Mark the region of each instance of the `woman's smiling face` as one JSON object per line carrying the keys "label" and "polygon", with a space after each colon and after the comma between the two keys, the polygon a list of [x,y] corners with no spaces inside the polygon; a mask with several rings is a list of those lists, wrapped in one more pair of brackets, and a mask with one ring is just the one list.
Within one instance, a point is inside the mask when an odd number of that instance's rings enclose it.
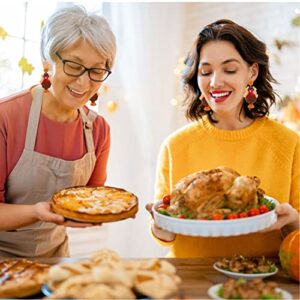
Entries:
{"label": "woman's smiling face", "polygon": [[[76,77],[69,76],[65,73],[62,61],[56,58],[55,70],[50,79],[52,83],[51,91],[58,105],[69,110],[75,110],[84,105],[98,90],[101,86],[102,82],[95,82],[90,79],[87,72],[80,76]],[[80,40],[70,47],[59,53],[63,59],[79,63],[89,68],[105,68],[106,60],[87,42],[83,40]]]}
{"label": "woman's smiling face", "polygon": [[247,85],[249,81],[253,81],[257,78],[258,72],[258,66],[256,63],[251,66],[242,58],[232,43],[218,40],[220,41],[210,41],[201,48],[198,72],[198,84],[202,94],[213,111],[219,118],[225,115],[231,115],[234,117],[238,117],[244,100],[243,97]]}

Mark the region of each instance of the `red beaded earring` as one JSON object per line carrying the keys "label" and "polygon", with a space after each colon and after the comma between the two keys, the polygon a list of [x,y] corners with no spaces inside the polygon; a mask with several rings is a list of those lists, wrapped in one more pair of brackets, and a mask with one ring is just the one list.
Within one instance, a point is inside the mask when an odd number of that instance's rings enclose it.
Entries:
{"label": "red beaded earring", "polygon": [[91,103],[89,104],[92,106],[96,106],[96,102],[98,98],[98,94],[96,92],[90,99]]}
{"label": "red beaded earring", "polygon": [[206,100],[203,94],[201,94],[201,97],[200,95],[199,99],[204,107],[203,110],[207,112],[211,110],[211,109]]}
{"label": "red beaded earring", "polygon": [[45,91],[46,92],[48,92],[48,90],[51,86],[51,81],[50,83],[48,71],[49,69],[48,67],[44,67],[44,73],[41,80],[41,84]]}
{"label": "red beaded earring", "polygon": [[247,86],[246,89],[244,96],[244,98],[248,106],[247,106],[249,110],[253,109],[254,107],[255,102],[256,102],[258,97],[257,90],[253,85],[253,83],[254,82],[250,81]]}

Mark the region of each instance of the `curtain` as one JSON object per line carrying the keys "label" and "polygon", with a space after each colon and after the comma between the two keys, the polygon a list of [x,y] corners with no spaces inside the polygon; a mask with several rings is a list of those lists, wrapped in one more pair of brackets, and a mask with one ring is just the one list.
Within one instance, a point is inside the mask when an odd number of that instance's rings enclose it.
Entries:
{"label": "curtain", "polygon": [[[171,99],[178,94],[179,84],[174,72],[180,55],[180,48],[183,26],[183,20],[185,5],[180,3],[110,3],[103,3],[103,14],[110,24],[116,36],[118,49],[116,63],[111,76],[108,82],[109,90],[100,100],[99,113],[103,115],[110,124],[112,140],[108,171],[107,185],[124,188],[136,194],[139,199],[139,212],[134,220],[132,219],[105,225],[107,232],[107,241],[106,246],[118,252],[121,256],[130,257],[141,257],[164,256],[168,250],[157,245],[150,236],[149,229],[149,215],[144,207],[147,202],[153,201],[156,160],[161,142],[172,131],[177,127],[178,117],[178,109],[170,104]],[[114,101],[118,103],[118,109],[113,113],[108,113],[106,109],[106,101]]]}

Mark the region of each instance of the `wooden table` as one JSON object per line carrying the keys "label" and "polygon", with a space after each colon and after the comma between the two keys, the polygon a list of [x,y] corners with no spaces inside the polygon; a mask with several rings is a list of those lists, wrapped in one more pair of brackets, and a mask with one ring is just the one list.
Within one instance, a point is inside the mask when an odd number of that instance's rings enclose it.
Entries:
{"label": "wooden table", "polygon": [[[178,258],[166,259],[176,266],[178,275],[182,278],[182,282],[180,286],[180,291],[179,296],[183,299],[209,299],[207,292],[211,286],[216,284],[225,282],[228,278],[224,275],[214,270],[212,266],[216,259],[210,258],[201,259],[201,258],[184,259]],[[291,279],[279,268],[279,272],[275,275],[265,280],[276,282],[279,286],[281,288],[287,291],[293,295],[293,299],[300,299],[299,290],[299,283]],[[277,261],[277,266],[279,265]]]}
{"label": "wooden table", "polygon": [[[216,284],[225,282],[228,278],[224,275],[214,270],[212,266],[216,259],[212,258],[171,258],[167,258],[166,260],[173,264],[177,269],[177,274],[181,277],[182,281],[177,299],[209,299],[207,292],[210,287]],[[287,291],[293,295],[293,299],[300,299],[299,288],[299,283],[289,278],[279,266],[279,268],[279,272],[275,275],[265,280],[273,281],[277,283],[279,287]],[[61,262],[67,262],[78,261],[78,259],[66,258],[67,259],[51,258],[49,259],[40,259],[39,261],[44,263],[55,264]],[[43,297],[43,295],[36,295],[35,299],[39,299]],[[276,265],[280,266],[278,261],[276,261]]]}

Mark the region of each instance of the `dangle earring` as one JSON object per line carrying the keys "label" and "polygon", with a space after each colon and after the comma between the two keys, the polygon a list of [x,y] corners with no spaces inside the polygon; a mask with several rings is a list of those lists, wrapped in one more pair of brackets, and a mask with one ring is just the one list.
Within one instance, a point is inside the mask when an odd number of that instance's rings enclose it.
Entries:
{"label": "dangle earring", "polygon": [[254,108],[254,105],[257,100],[258,96],[256,87],[253,86],[253,81],[250,81],[247,86],[246,89],[244,96],[245,101],[246,101],[248,109],[250,110]]}
{"label": "dangle earring", "polygon": [[203,106],[205,107],[203,108],[205,112],[206,111],[207,112],[211,110],[211,109],[206,100],[203,94],[201,94],[201,97],[200,95],[199,99],[202,105]]}
{"label": "dangle earring", "polygon": [[92,106],[96,106],[96,102],[98,98],[98,94],[96,92],[90,99],[91,103],[89,104]]}
{"label": "dangle earring", "polygon": [[51,86],[51,83],[49,79],[49,75],[48,73],[49,69],[46,65],[44,68],[44,73],[41,80],[41,84],[45,91],[46,92],[48,92],[48,90]]}

